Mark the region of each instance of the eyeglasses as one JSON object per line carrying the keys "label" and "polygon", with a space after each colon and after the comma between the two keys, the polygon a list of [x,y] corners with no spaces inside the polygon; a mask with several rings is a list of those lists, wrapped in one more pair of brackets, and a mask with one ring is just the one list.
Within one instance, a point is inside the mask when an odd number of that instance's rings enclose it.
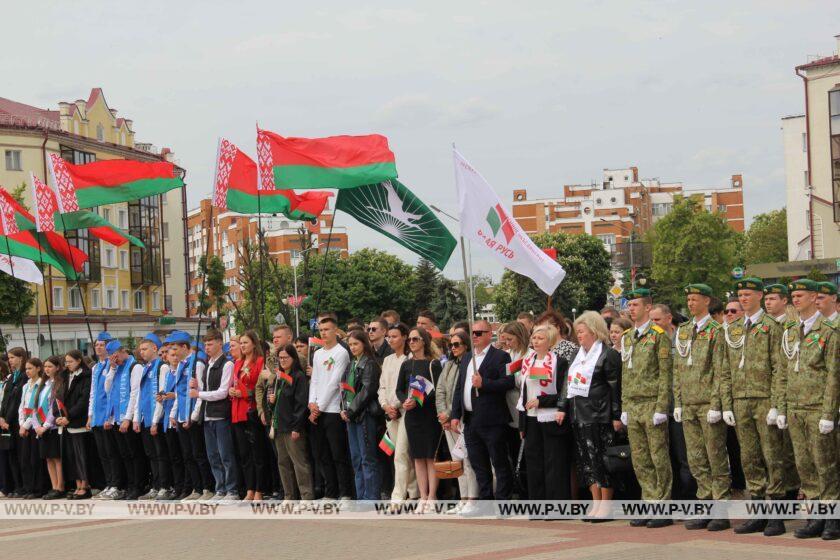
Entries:
{"label": "eyeglasses", "polygon": [[416,343],[421,342],[424,340],[420,337],[409,337],[408,340],[411,343]]}
{"label": "eyeglasses", "polygon": [[368,333],[369,332],[377,332],[378,330],[378,328],[376,327],[370,327],[366,329]]}
{"label": "eyeglasses", "polygon": [[292,359],[291,357],[287,355],[288,356],[282,356],[282,355],[278,357],[280,361],[281,360],[288,360]]}
{"label": "eyeglasses", "polygon": [[472,332],[472,336],[475,337],[479,337],[484,335],[485,334],[491,332],[488,330],[473,330]]}
{"label": "eyeglasses", "polygon": [[449,345],[453,348],[459,348],[464,345],[461,344],[463,343],[457,342],[453,342]]}
{"label": "eyeglasses", "polygon": [[723,312],[726,314],[737,314],[739,310],[735,309],[727,309]]}

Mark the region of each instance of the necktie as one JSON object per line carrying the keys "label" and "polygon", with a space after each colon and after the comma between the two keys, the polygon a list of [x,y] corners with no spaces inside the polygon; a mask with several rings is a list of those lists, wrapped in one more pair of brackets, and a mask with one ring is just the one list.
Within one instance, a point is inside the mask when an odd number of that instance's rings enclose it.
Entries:
{"label": "necktie", "polygon": [[745,321],[745,330],[748,332],[751,326],[751,322],[749,318],[748,317]]}

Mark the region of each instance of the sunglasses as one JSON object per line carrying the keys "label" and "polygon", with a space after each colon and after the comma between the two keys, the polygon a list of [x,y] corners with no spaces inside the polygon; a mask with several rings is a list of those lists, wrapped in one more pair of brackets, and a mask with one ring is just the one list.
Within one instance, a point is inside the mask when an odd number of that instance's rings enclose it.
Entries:
{"label": "sunglasses", "polygon": [[369,332],[377,332],[378,330],[378,328],[376,327],[370,327],[366,329],[368,333]]}
{"label": "sunglasses", "polygon": [[737,314],[739,310],[735,309],[727,309],[723,312],[726,314]]}
{"label": "sunglasses", "polygon": [[488,330],[473,330],[472,332],[472,336],[474,337],[478,337],[482,336],[487,333],[492,332]]}
{"label": "sunglasses", "polygon": [[422,338],[418,337],[411,337],[407,339],[409,342],[414,343],[422,342],[423,340]]}
{"label": "sunglasses", "polygon": [[453,342],[449,345],[453,348],[459,348],[464,345],[461,344],[463,343],[457,342]]}

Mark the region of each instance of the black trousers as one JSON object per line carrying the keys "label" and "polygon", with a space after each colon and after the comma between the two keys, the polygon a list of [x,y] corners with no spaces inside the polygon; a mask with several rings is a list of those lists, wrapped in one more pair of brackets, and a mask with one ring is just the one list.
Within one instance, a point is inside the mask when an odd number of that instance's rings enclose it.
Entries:
{"label": "black trousers", "polygon": [[30,429],[27,436],[19,439],[20,444],[18,457],[19,459],[20,469],[23,479],[23,490],[25,494],[33,494],[42,495],[44,491],[45,476],[44,478],[45,461],[40,458],[40,453],[39,444],[34,430]]}
{"label": "black trousers", "polygon": [[89,483],[87,448],[87,444],[89,437],[89,433],[85,432],[70,433],[66,432],[68,444],[66,447],[69,453],[69,461],[64,462],[72,465],[73,480],[80,480]]}
{"label": "black trousers", "polygon": [[23,481],[19,458],[20,446],[19,425],[10,425],[11,443],[11,447],[8,452],[8,457],[9,477],[7,478],[6,485],[10,491],[21,493],[23,486]]}
{"label": "black trousers", "polygon": [[234,442],[238,452],[238,456],[246,491],[264,492],[267,486],[265,478],[265,464],[267,452],[262,424],[256,416],[256,411],[249,412],[247,421],[233,423]]}
{"label": "black trousers", "polygon": [[324,496],[329,498],[352,497],[355,491],[354,474],[351,466],[348,437],[345,423],[341,419],[339,413],[322,413],[318,418],[313,442],[314,452],[321,472],[325,481]]}
{"label": "black trousers", "polygon": [[279,474],[278,462],[276,450],[273,442],[268,437],[269,431],[269,427],[263,426],[262,432],[265,439],[265,445],[267,456],[264,467],[265,471],[264,479],[267,484],[266,492],[285,494],[282,485]]}
{"label": "black trousers", "polygon": [[555,422],[538,422],[536,417],[528,417],[524,449],[529,499],[536,500],[571,500],[571,477],[574,453],[574,440],[571,431],[563,428]]}
{"label": "black trousers", "polygon": [[138,492],[146,486],[148,470],[146,458],[144,453],[141,439],[139,434],[135,433],[131,427],[125,432],[120,432],[116,425],[111,429],[114,433],[119,458],[126,474],[125,485],[127,490]]}
{"label": "black trousers", "polygon": [[157,459],[157,479],[156,484],[158,489],[169,489],[173,487],[173,469],[166,435],[163,431],[161,423],[157,428],[157,435],[153,436],[149,430],[149,436],[155,448],[155,452]]}
{"label": "black trousers", "polygon": [[310,445],[307,446],[307,451],[312,471],[313,485],[313,489],[316,499],[323,497],[324,495],[325,482],[315,449],[316,442],[318,435],[318,426],[307,421],[307,434]]}
{"label": "black trousers", "polygon": [[93,433],[96,446],[105,474],[105,483],[107,487],[121,488],[125,488],[125,476],[123,463],[120,459],[115,435],[116,427],[106,431],[103,427],[93,427]]}
{"label": "black trousers", "polygon": [[200,480],[201,491],[208,491],[215,492],[215,480],[212,474],[207,453],[203,426],[200,424],[192,423],[188,431],[190,438],[191,446],[193,457],[197,467]]}
{"label": "black trousers", "polygon": [[696,500],[697,485],[688,465],[687,452],[682,423],[678,423],[670,416],[668,425],[669,433],[669,448],[673,474],[672,494],[673,500]]}
{"label": "black trousers", "polygon": [[739,442],[737,437],[737,433],[735,428],[731,426],[727,426],[727,433],[726,442],[730,468],[731,482],[732,489],[746,490],[746,482],[741,460],[741,455]]}
{"label": "black trousers", "polygon": [[169,488],[171,486],[170,475],[164,472],[168,469],[169,460],[167,451],[165,447],[160,445],[157,440],[162,439],[160,430],[157,437],[151,434],[151,428],[143,426],[141,430],[140,435],[144,452],[149,464],[151,473],[150,488],[155,489]]}
{"label": "black trousers", "polygon": [[166,450],[168,455],[171,468],[172,478],[172,485],[173,491],[177,494],[182,494],[189,487],[185,482],[185,471],[183,455],[178,434],[176,428],[169,427],[165,433],[160,433],[158,437],[163,437],[163,442],[166,446]]}
{"label": "black trousers", "polygon": [[508,500],[512,497],[513,482],[512,469],[509,461],[507,439],[507,433],[509,426],[505,424],[486,426],[475,426],[470,423],[469,419],[465,419],[464,432],[466,445],[469,459],[475,473],[479,489],[479,499],[493,499],[493,473],[495,469],[496,481],[495,499]]}
{"label": "black trousers", "polygon": [[198,467],[192,447],[192,440],[189,429],[185,429],[179,422],[176,431],[181,451],[184,468],[184,491],[199,492],[203,492],[202,487],[201,478]]}

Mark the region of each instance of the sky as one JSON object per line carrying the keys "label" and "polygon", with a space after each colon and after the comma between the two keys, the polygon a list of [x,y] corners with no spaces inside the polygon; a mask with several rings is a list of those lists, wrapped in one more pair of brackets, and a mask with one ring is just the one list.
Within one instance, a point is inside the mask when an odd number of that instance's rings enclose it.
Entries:
{"label": "sky", "polygon": [[[803,86],[793,69],[811,54],[833,55],[840,26],[840,1],[688,1],[495,2],[467,1],[294,3],[290,2],[19,2],[5,6],[0,48],[4,54],[0,96],[45,108],[88,96],[91,87],[102,87],[109,105],[134,122],[137,141],[173,148],[179,165],[187,169],[189,207],[210,194],[218,136],[224,136],[255,156],[255,125],[288,136],[382,133],[389,138],[402,182],[427,203],[457,215],[451,148],[452,142],[510,205],[513,188],[527,188],[529,198],[559,196],[563,185],[599,180],[603,169],[637,166],[642,177],[684,182],[687,187],[725,187],[731,174],[743,174],[747,217],[785,206],[781,117],[804,113]],[[341,213],[335,224],[349,226],[352,251],[370,246],[389,250],[413,265],[418,257]],[[500,277],[501,267],[477,248],[473,252],[473,272]],[[451,278],[463,277],[457,249],[444,272]],[[457,237],[457,223],[442,218]]]}

